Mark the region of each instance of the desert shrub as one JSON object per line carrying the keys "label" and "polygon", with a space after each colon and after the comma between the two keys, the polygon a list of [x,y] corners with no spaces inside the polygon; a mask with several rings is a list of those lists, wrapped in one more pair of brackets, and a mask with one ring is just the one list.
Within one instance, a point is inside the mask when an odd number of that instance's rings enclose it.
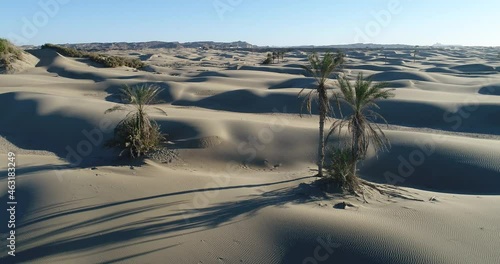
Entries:
{"label": "desert shrub", "polygon": [[0,54],[4,54],[7,51],[8,47],[8,41],[5,39],[0,39]]}
{"label": "desert shrub", "polygon": [[272,58],[267,58],[261,63],[264,65],[268,65],[272,63]]}
{"label": "desert shrub", "polygon": [[272,63],[273,63],[273,57],[271,53],[267,53],[267,57],[266,58],[262,63],[264,65],[268,65]]}
{"label": "desert shrub", "polygon": [[52,49],[64,56],[78,58],[87,58],[92,61],[107,67],[113,68],[123,66],[135,68],[140,69],[146,66],[143,62],[138,59],[121,57],[119,56],[113,56],[101,54],[93,52],[88,52],[62,46],[50,44],[46,44],[41,47],[43,48]]}
{"label": "desert shrub", "polygon": [[157,102],[157,97],[161,90],[154,86],[145,85],[132,87],[126,86],[119,91],[123,101],[127,104],[125,106],[119,105],[109,109],[105,113],[129,109],[129,112],[125,118],[119,122],[114,131],[114,137],[106,143],[106,147],[121,148],[120,156],[126,152],[131,158],[139,157],[150,152],[157,150],[165,139],[161,132],[160,127],[156,122],[150,119],[147,113],[147,106]]}
{"label": "desert shrub", "polygon": [[13,58],[18,60],[22,59],[22,50],[15,46],[6,39],[4,39],[0,38],[0,57],[5,60],[6,63],[8,63],[8,59],[9,60]]}
{"label": "desert shrub", "polygon": [[9,61],[8,61],[4,58],[0,57],[0,73],[10,72],[12,69],[10,64]]}
{"label": "desert shrub", "polygon": [[128,116],[117,125],[114,132],[114,138],[106,143],[107,147],[114,147],[122,149],[120,155],[127,153],[131,158],[139,157],[150,152],[158,149],[158,148],[164,140],[164,138],[160,130],[160,126],[155,121],[149,120],[149,118],[138,113]]}
{"label": "desert shrub", "polygon": [[56,51],[62,55],[68,57],[81,58],[86,57],[87,53],[83,51],[78,50],[73,48],[70,48],[52,44],[44,44],[43,46],[42,44],[42,49],[51,49]]}
{"label": "desert shrub", "polygon": [[344,189],[345,191],[349,191],[357,189],[359,184],[358,179],[353,173],[353,167],[356,161],[353,158],[352,151],[348,148],[337,148],[329,151],[326,165],[327,173],[325,179],[333,183],[339,187]]}

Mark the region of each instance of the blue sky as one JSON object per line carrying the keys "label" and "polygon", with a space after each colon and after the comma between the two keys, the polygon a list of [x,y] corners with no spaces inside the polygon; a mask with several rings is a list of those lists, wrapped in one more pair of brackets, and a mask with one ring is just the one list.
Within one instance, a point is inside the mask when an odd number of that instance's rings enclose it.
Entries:
{"label": "blue sky", "polygon": [[185,42],[202,40],[225,41],[247,41],[253,44],[276,46],[345,44],[361,42],[365,43],[431,45],[435,43],[492,46],[500,46],[500,0],[477,0],[473,1],[449,0],[359,0],[355,1],[343,0],[147,0],[140,1],[128,0],[2,0],[0,4],[0,37],[6,37],[19,44],[65,43],[134,41],[148,41],[152,40]]}

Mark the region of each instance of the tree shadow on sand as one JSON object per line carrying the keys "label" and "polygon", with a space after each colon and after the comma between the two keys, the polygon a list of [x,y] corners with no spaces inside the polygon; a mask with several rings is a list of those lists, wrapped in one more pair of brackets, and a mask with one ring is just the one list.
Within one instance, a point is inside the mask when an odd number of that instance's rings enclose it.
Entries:
{"label": "tree shadow on sand", "polygon": [[[104,248],[110,250],[131,246],[139,242],[143,244],[167,239],[233,224],[247,219],[255,215],[258,211],[268,207],[281,207],[290,204],[299,204],[329,198],[314,184],[301,183],[296,187],[282,188],[256,195],[251,195],[243,197],[239,200],[210,205],[203,208],[190,208],[186,205],[192,201],[181,200],[177,197],[184,194],[195,194],[211,191],[224,191],[245,188],[256,188],[306,180],[311,176],[302,178],[264,184],[229,186],[220,188],[188,190],[106,204],[69,209],[42,215],[38,217],[24,221],[18,228],[22,228],[36,223],[46,225],[62,217],[74,217],[79,214],[88,214],[92,215],[100,212],[98,217],[77,222],[73,222],[67,225],[21,241],[27,248],[17,253],[16,261],[24,262],[57,255],[76,253]],[[143,252],[107,262],[125,261],[151,252]],[[82,228],[93,232],[73,234],[70,233]],[[119,220],[122,224],[116,224],[109,228],[111,222]],[[156,210],[156,214],[147,217],[148,213]],[[166,212],[159,216],[157,212]],[[48,241],[41,245],[39,241]],[[148,202],[146,206],[141,202]]]}

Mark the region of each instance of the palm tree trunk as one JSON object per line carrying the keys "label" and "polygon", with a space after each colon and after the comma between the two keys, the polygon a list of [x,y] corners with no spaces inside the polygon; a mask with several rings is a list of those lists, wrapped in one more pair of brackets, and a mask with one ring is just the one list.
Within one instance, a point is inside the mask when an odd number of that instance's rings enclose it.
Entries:
{"label": "palm tree trunk", "polygon": [[[361,136],[361,129],[358,124],[353,125],[352,151],[352,181],[354,181],[357,176],[356,177],[357,167],[357,162],[359,159],[359,154],[360,156],[359,149],[360,142]],[[351,185],[354,183],[350,183]]]}
{"label": "palm tree trunk", "polygon": [[323,171],[325,155],[325,147],[324,128],[326,116],[326,100],[328,100],[324,87],[319,89],[319,113],[320,117],[319,124],[319,134],[318,157],[318,175],[319,177],[323,177]]}
{"label": "palm tree trunk", "polygon": [[324,129],[325,118],[324,114],[320,113],[319,130],[319,136],[318,155],[318,175],[319,177],[323,177],[323,171],[325,152],[325,148]]}

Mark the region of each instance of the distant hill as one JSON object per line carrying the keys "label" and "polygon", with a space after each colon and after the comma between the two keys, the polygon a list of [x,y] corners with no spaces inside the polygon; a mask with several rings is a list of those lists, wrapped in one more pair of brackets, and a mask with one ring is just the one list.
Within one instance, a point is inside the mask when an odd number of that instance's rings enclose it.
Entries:
{"label": "distant hill", "polygon": [[[392,49],[406,49],[415,47],[411,45],[393,44],[384,45],[380,44],[363,43],[339,45],[334,45],[316,46],[310,45],[281,47],[259,46],[242,41],[230,42],[201,41],[184,43],[178,42],[148,41],[150,42],[122,42],[100,43],[88,43],[66,44],[58,44],[60,46],[87,51],[97,51],[120,50],[133,50],[154,49],[193,48],[218,49],[260,49],[267,50],[288,48],[286,49],[316,49],[320,50],[329,49],[379,49],[383,48]],[[23,48],[30,49],[34,47],[27,46]]]}
{"label": "distant hill", "polygon": [[287,48],[306,49],[367,49],[365,48],[372,49],[383,49],[381,48],[390,49],[405,49],[412,48],[416,47],[414,45],[394,44],[382,44],[362,43],[357,43],[353,44],[349,44],[331,45],[316,46],[312,45],[292,46]]}
{"label": "distant hill", "polygon": [[219,49],[243,49],[256,48],[257,46],[244,42],[240,41],[227,43],[223,42],[202,41],[198,42],[187,42],[189,43],[171,42],[152,41],[148,42],[136,42],[132,43],[126,42],[102,43],[91,43],[69,44],[59,44],[61,46],[83,50],[90,51],[120,50],[131,50],[154,49],[159,49],[164,48],[168,49],[175,48],[196,48]]}
{"label": "distant hill", "polygon": [[[90,52],[116,50],[133,50],[156,49],[195,48],[199,48],[220,50],[231,49],[254,50],[269,51],[281,49],[288,49],[310,50],[323,51],[335,49],[400,49],[404,50],[411,49],[415,49],[415,45],[397,44],[383,44],[361,43],[334,45],[326,45],[318,46],[310,45],[288,46],[257,46],[244,41],[228,42],[201,41],[184,43],[178,42],[148,41],[150,42],[122,42],[98,43],[58,44],[61,46]],[[453,45],[443,45],[439,43],[431,46],[420,46],[419,49],[438,48],[461,48],[461,46]],[[38,48],[31,46],[24,46],[23,49],[33,49]]]}

